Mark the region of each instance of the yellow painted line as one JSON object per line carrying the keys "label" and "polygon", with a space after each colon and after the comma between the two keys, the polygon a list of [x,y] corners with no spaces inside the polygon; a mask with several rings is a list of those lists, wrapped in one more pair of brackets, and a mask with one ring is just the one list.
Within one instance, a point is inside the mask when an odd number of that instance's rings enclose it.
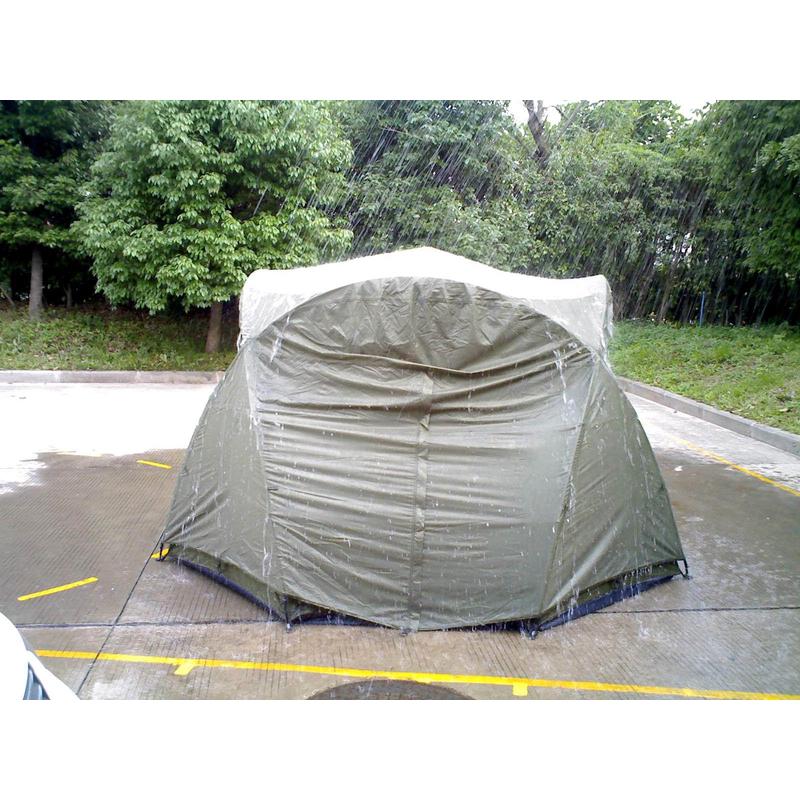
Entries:
{"label": "yellow painted line", "polygon": [[693,450],[721,463],[725,464],[735,469],[760,481],[764,482],[789,493],[800,498],[800,491],[765,476],[755,471],[748,469],[717,454],[707,450],[687,440],[676,437],[672,437],[678,442]]}
{"label": "yellow painted line", "polygon": [[68,590],[92,583],[97,581],[98,577],[90,577],[78,581],[63,585],[58,586],[21,596],[16,599],[19,601],[24,601],[43,596],[49,595]]}
{"label": "yellow painted line", "polygon": [[580,681],[540,679],[516,677],[438,673],[426,673],[348,668],[268,662],[156,656],[118,653],[51,650],[36,650],[39,657],[167,665],[176,667],[174,675],[186,676],[195,668],[220,668],[317,674],[357,678],[383,678],[395,680],[408,680],[424,683],[445,683],[508,686],[515,696],[525,696],[529,688],[561,689],[590,692],[606,692],[713,699],[800,700],[800,695],[701,689]]}
{"label": "yellow painted line", "polygon": [[156,559],[165,557],[168,553],[170,548],[167,546],[158,552],[152,554],[150,558],[152,559]]}
{"label": "yellow painted line", "polygon": [[145,460],[137,460],[136,464],[137,463],[141,464],[160,468],[165,469],[172,469],[172,466],[156,462]]}

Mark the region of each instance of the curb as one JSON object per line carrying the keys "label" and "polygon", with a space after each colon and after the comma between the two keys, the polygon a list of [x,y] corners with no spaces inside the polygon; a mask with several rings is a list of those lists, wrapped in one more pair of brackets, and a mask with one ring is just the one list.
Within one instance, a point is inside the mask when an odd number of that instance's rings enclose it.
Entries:
{"label": "curb", "polygon": [[0,383],[115,383],[126,384],[130,383],[199,384],[218,383],[222,378],[225,372],[181,371],[144,371],[44,370],[0,370]]}
{"label": "curb", "polygon": [[625,392],[636,395],[655,402],[677,411],[702,419],[739,434],[772,446],[796,456],[800,456],[800,436],[756,422],[665,390],[625,378],[617,377],[618,383]]}

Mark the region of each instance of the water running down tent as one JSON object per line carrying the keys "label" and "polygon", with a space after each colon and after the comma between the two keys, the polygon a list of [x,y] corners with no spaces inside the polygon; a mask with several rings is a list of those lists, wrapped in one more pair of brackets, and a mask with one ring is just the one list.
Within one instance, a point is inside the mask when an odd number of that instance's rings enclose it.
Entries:
{"label": "water running down tent", "polygon": [[537,628],[635,588],[676,575],[684,556],[664,483],[637,415],[617,384],[606,361],[612,316],[610,290],[604,277],[552,280],[507,273],[429,247],[309,268],[256,272],[247,279],[240,301],[240,344],[237,356],[208,402],[187,452],[162,540],[172,557],[190,563],[266,605],[287,622],[327,612],[407,630],[437,629],[521,621]]}

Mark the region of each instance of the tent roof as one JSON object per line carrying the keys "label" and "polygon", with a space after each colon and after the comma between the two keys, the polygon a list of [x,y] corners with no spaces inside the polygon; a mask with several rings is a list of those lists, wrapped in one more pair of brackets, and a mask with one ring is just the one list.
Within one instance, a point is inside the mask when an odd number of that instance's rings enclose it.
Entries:
{"label": "tent roof", "polygon": [[258,270],[249,276],[244,286],[240,300],[240,321],[241,341],[257,336],[274,321],[311,298],[340,287],[372,279],[396,277],[429,278],[453,281],[474,285],[506,296],[527,301],[534,310],[552,319],[598,353],[605,354],[611,334],[612,316],[611,292],[606,279],[601,275],[577,279],[548,279],[503,271],[429,246],[310,267],[281,270]]}

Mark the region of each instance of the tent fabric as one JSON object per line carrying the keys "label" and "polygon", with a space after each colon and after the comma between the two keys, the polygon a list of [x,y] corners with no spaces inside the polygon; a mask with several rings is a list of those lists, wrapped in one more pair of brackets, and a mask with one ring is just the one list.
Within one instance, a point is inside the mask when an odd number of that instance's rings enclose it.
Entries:
{"label": "tent fabric", "polygon": [[242,335],[238,354],[209,401],[188,449],[163,537],[169,553],[231,583],[288,621],[325,611],[407,630],[440,629],[526,620],[542,624],[611,592],[676,574],[683,553],[663,480],[639,420],[613,377],[605,357],[611,317],[610,293],[604,277],[557,282],[510,274],[427,248],[315,268],[253,273],[241,299]]}

